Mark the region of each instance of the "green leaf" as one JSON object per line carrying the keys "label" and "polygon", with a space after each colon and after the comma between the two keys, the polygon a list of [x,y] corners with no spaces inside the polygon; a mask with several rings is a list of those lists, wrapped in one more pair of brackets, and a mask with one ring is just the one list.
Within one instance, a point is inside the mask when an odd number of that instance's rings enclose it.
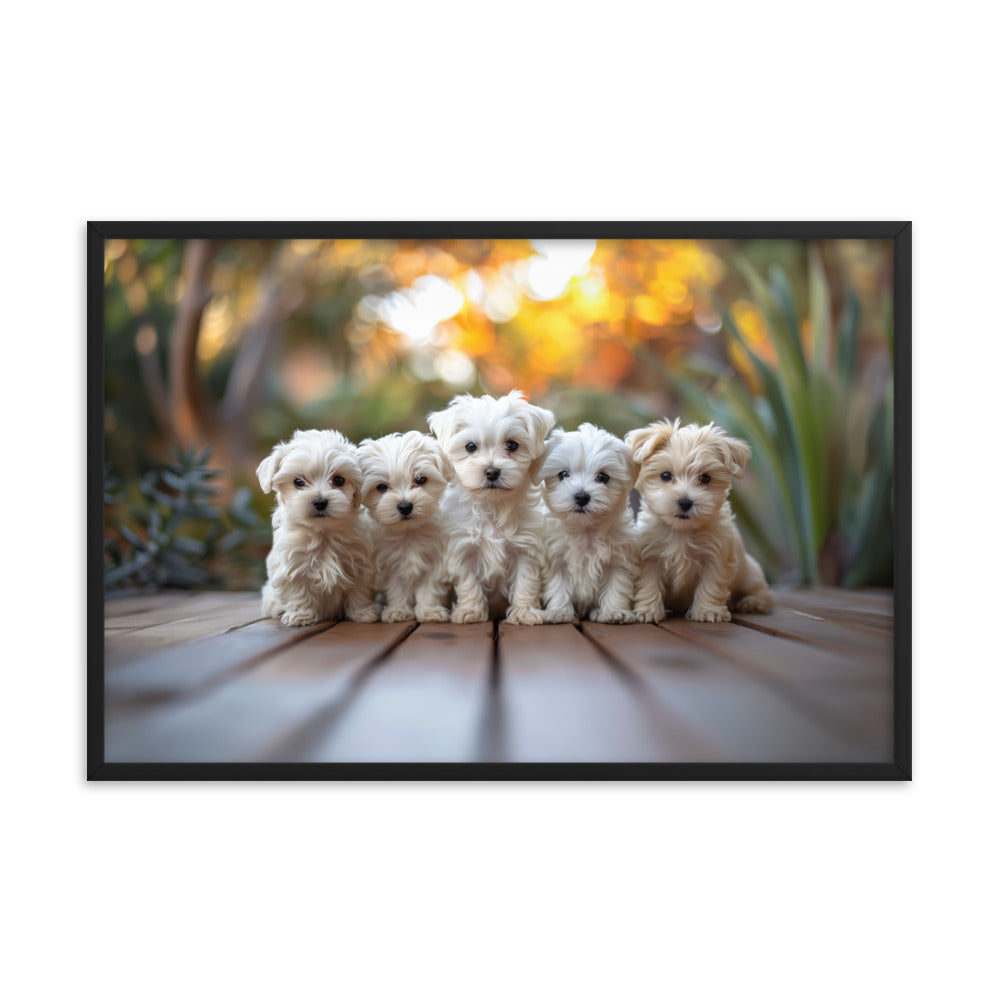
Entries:
{"label": "green leaf", "polygon": [[246,540],[246,533],[238,530],[233,530],[222,537],[217,543],[217,550],[221,553],[226,553],[243,544]]}
{"label": "green leaf", "polygon": [[161,472],[163,481],[169,486],[180,493],[185,493],[188,489],[188,483],[182,474],[175,473],[169,469],[165,468]]}
{"label": "green leaf", "polygon": [[814,532],[813,493],[808,476],[810,468],[807,462],[803,439],[808,430],[798,427],[793,416],[793,411],[801,417],[805,402],[802,396],[800,383],[798,392],[787,387],[788,378],[781,382],[770,367],[749,346],[725,305],[720,302],[716,307],[722,318],[724,330],[734,338],[749,356],[763,384],[764,397],[773,415],[776,441],[793,506],[793,524],[797,535],[800,569],[804,581],[813,582],[817,576],[817,552]]}
{"label": "green leaf", "polygon": [[808,372],[796,309],[790,284],[783,268],[775,265],[769,270],[773,299],[777,305],[780,322],[772,324],[772,334],[777,333],[776,344],[779,355],[786,354],[782,368],[793,369],[802,381],[808,382]]}
{"label": "green leaf", "polygon": [[823,372],[828,370],[830,362],[831,318],[831,308],[829,288],[817,243],[811,243],[807,253],[809,298],[809,318],[811,334],[811,359],[814,372]]}
{"label": "green leaf", "polygon": [[179,535],[174,537],[173,542],[173,547],[179,551],[187,555],[191,555],[200,557],[205,555],[206,551],[206,547],[200,540],[184,536]]}
{"label": "green leaf", "polygon": [[119,524],[118,529],[121,534],[134,548],[139,549],[145,548],[147,544],[147,540],[133,531],[126,524]]}
{"label": "green leaf", "polygon": [[860,318],[860,303],[853,291],[849,291],[840,318],[838,326],[838,343],[837,366],[839,377],[845,382],[849,382],[855,374],[857,363],[858,339],[858,333]]}

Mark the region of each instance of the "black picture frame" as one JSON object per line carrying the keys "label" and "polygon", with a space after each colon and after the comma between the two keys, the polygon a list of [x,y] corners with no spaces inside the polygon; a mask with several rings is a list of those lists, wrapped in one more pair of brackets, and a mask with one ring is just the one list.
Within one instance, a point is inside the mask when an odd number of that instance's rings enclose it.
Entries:
{"label": "black picture frame", "polygon": [[[87,703],[87,779],[98,780],[592,780],[910,780],[912,775],[912,573],[911,550],[912,528],[912,223],[876,221],[830,222],[156,222],[99,221],[87,223]],[[119,238],[219,238],[234,239],[339,238],[523,238],[527,236],[543,238],[772,239],[884,239],[893,241],[894,425],[893,760],[885,763],[285,763],[108,763],[104,754],[103,517],[104,415],[104,240]]]}

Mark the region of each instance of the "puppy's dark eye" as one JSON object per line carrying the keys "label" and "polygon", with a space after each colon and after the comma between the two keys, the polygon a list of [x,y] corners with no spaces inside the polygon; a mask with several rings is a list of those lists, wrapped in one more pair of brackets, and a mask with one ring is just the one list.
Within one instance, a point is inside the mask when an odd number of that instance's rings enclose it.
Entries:
{"label": "puppy's dark eye", "polygon": [[699,478],[699,482],[704,485],[708,484],[711,480],[711,475],[707,474],[702,474]]}
{"label": "puppy's dark eye", "polygon": [[389,488],[387,484],[383,483],[377,484],[376,490],[381,493],[386,492]]}
{"label": "puppy's dark eye", "polygon": [[477,451],[477,446],[474,442],[470,442],[466,444],[466,450],[471,453]]}
{"label": "puppy's dark eye", "polygon": [[602,471],[598,473],[596,477],[596,481],[603,484],[609,482],[609,476]]}
{"label": "puppy's dark eye", "polygon": [[414,481],[416,485],[422,485],[426,484],[427,480],[427,476],[418,476]]}
{"label": "puppy's dark eye", "polygon": [[666,482],[672,481],[673,477],[671,472],[666,471],[661,474],[661,479]]}
{"label": "puppy's dark eye", "polygon": [[333,486],[338,487],[343,486],[345,482],[344,476],[336,475],[332,477],[331,482]]}
{"label": "puppy's dark eye", "polygon": [[509,452],[513,452],[517,450],[519,446],[517,441],[509,440],[506,443],[506,447]]}
{"label": "puppy's dark eye", "polygon": [[296,477],[293,481],[294,486],[299,489],[303,488],[305,486],[305,482],[300,478]]}
{"label": "puppy's dark eye", "polygon": [[563,480],[569,476],[569,472],[566,470],[561,470],[558,474],[558,479]]}

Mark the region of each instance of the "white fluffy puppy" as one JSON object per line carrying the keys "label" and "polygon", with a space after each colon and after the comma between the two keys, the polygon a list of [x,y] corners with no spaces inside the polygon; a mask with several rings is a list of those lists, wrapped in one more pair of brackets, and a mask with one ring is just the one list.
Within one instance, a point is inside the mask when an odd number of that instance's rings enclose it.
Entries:
{"label": "white fluffy puppy", "polygon": [[264,615],[279,618],[285,626],[300,626],[327,619],[347,619],[364,622],[378,621],[379,613],[374,601],[372,542],[359,514],[362,478],[355,447],[341,433],[331,430],[298,430],[288,442],[279,443],[256,469],[262,490],[276,493],[277,505],[272,516],[273,544],[266,561],[268,581],[262,591]]}
{"label": "white fluffy puppy", "polygon": [[444,538],[439,513],[439,502],[451,473],[450,465],[436,439],[416,431],[362,441],[358,453],[363,479],[362,500],[375,522],[376,587],[382,592],[386,605],[382,612],[382,621],[449,621],[449,612],[446,606],[448,587],[443,575]]}
{"label": "white fluffy puppy", "polygon": [[542,624],[541,585],[544,550],[544,520],[535,479],[544,456],[544,439],[556,422],[553,412],[528,403],[521,392],[515,390],[502,397],[462,395],[454,398],[445,410],[429,414],[427,420],[454,468],[457,482],[447,489],[443,504],[447,528],[446,553],[447,574],[455,586],[456,598],[450,621],[461,623],[484,621],[505,613],[508,622],[527,625]]}
{"label": "white fluffy puppy", "polygon": [[729,621],[731,609],[741,612],[768,612],[774,603],[759,563],[746,553],[727,497],[734,479],[742,478],[752,450],[745,442],[729,437],[715,424],[682,426],[680,420],[656,422],[628,433],[624,438],[640,468],[637,487],[644,501],[637,525],[641,561],[634,609],[640,622],[658,622],[669,611],[686,614],[687,619],[704,622]]}
{"label": "white fluffy puppy", "polygon": [[544,593],[547,622],[567,622],[588,616],[594,621],[618,624],[634,622],[633,603],[636,548],[628,496],[636,478],[637,467],[623,441],[587,422],[574,432],[553,431],[539,474],[543,484],[543,496],[551,514],[546,521],[547,563]]}

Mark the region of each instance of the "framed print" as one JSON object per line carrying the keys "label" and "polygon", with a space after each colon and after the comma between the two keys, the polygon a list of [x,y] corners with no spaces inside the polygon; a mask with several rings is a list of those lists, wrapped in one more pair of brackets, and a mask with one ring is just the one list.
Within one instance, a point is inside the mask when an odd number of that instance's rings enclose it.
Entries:
{"label": "framed print", "polygon": [[699,223],[93,223],[88,228],[88,776],[93,779],[706,779],[909,779],[911,771],[910,567],[911,225],[903,222]]}

